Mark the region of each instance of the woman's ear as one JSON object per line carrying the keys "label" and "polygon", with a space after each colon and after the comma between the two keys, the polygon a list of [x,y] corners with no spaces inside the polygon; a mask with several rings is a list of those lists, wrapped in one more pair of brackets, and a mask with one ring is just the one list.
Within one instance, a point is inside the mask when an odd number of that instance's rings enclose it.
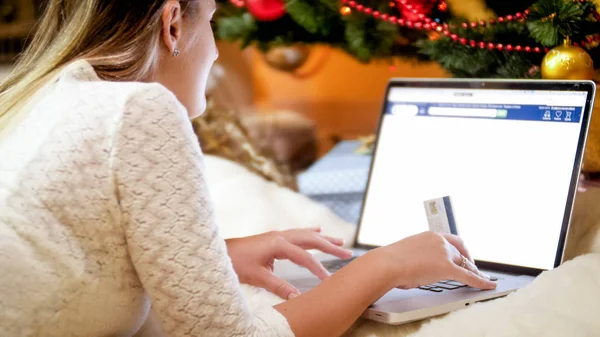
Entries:
{"label": "woman's ear", "polygon": [[170,54],[174,55],[178,54],[179,49],[178,44],[180,40],[182,26],[182,14],[180,2],[176,0],[168,0],[163,9],[162,16],[162,39]]}

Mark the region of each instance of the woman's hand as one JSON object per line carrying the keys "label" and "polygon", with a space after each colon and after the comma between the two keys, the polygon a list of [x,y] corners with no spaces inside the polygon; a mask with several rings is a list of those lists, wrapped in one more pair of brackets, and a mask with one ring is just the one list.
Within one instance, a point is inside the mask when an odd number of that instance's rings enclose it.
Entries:
{"label": "woman's hand", "polygon": [[444,280],[454,280],[479,289],[494,289],[497,285],[490,280],[488,276],[479,271],[465,246],[459,237],[448,234],[440,234],[432,232],[424,232],[379,249],[389,262],[395,285],[403,289],[410,289]]}
{"label": "woman's hand", "polygon": [[328,254],[344,259],[352,257],[352,252],[340,247],[344,244],[342,240],[321,235],[321,228],[314,229],[302,229],[274,232],[242,238],[226,240],[229,255],[232,261],[234,269],[242,283],[263,288],[285,299],[296,297],[300,292],[293,286],[287,282],[273,275],[274,261],[286,259],[309,270],[321,280],[325,279],[329,274],[322,265],[306,249],[316,249]]}

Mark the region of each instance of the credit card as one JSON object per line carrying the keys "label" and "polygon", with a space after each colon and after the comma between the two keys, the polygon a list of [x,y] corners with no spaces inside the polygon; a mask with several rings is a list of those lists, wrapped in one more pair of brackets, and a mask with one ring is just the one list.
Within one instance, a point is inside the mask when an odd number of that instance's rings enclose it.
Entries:
{"label": "credit card", "polygon": [[458,235],[454,214],[450,197],[448,196],[438,198],[424,201],[424,204],[427,218],[430,231]]}

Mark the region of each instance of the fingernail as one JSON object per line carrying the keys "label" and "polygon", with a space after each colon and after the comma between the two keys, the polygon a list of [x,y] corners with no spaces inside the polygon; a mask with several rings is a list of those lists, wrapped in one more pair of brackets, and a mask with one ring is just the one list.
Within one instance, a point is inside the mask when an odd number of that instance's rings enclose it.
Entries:
{"label": "fingernail", "polygon": [[290,293],[288,297],[288,300],[290,300],[294,298],[298,297],[298,294],[294,293]]}
{"label": "fingernail", "polygon": [[491,280],[491,277],[487,274],[483,272],[480,271],[481,276],[487,279],[487,280]]}

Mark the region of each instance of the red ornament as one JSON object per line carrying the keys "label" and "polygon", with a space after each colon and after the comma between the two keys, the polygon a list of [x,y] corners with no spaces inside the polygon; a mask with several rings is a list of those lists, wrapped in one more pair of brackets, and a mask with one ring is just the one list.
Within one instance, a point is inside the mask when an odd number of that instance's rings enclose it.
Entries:
{"label": "red ornament", "polygon": [[479,22],[479,25],[484,26],[486,26],[486,22],[482,20]]}
{"label": "red ornament", "polygon": [[403,18],[409,21],[422,21],[428,16],[432,13],[433,7],[435,5],[435,1],[411,0],[403,0],[398,2],[398,8]]}
{"label": "red ornament", "polygon": [[494,43],[489,42],[487,46],[489,50],[494,50],[495,48],[495,47]]}
{"label": "red ornament", "polygon": [[472,27],[470,28],[476,28],[478,24],[476,23],[478,22],[471,22],[470,26]]}
{"label": "red ornament", "polygon": [[506,46],[506,50],[509,52],[512,52],[514,48],[513,47],[513,46],[509,44]]}
{"label": "red ornament", "polygon": [[470,46],[474,48],[475,46],[476,48],[477,42],[474,40],[470,40],[469,42]]}
{"label": "red ornament", "polygon": [[520,45],[516,45],[518,46],[515,46],[515,50],[518,52],[522,51],[522,47]]}
{"label": "red ornament", "polygon": [[526,52],[531,52],[531,47],[527,46],[524,48]]}
{"label": "red ornament", "polygon": [[465,38],[460,38],[459,40],[462,45],[466,45],[467,41],[467,39]]}
{"label": "red ornament", "polygon": [[480,49],[484,49],[486,45],[485,42],[479,42],[479,47]]}
{"label": "red ornament", "polygon": [[502,51],[504,48],[503,44],[499,43],[496,45],[496,49],[499,51]]}
{"label": "red ornament", "polygon": [[246,6],[248,10],[257,20],[262,21],[273,21],[283,17],[286,13],[285,3],[281,0],[246,0]]}

